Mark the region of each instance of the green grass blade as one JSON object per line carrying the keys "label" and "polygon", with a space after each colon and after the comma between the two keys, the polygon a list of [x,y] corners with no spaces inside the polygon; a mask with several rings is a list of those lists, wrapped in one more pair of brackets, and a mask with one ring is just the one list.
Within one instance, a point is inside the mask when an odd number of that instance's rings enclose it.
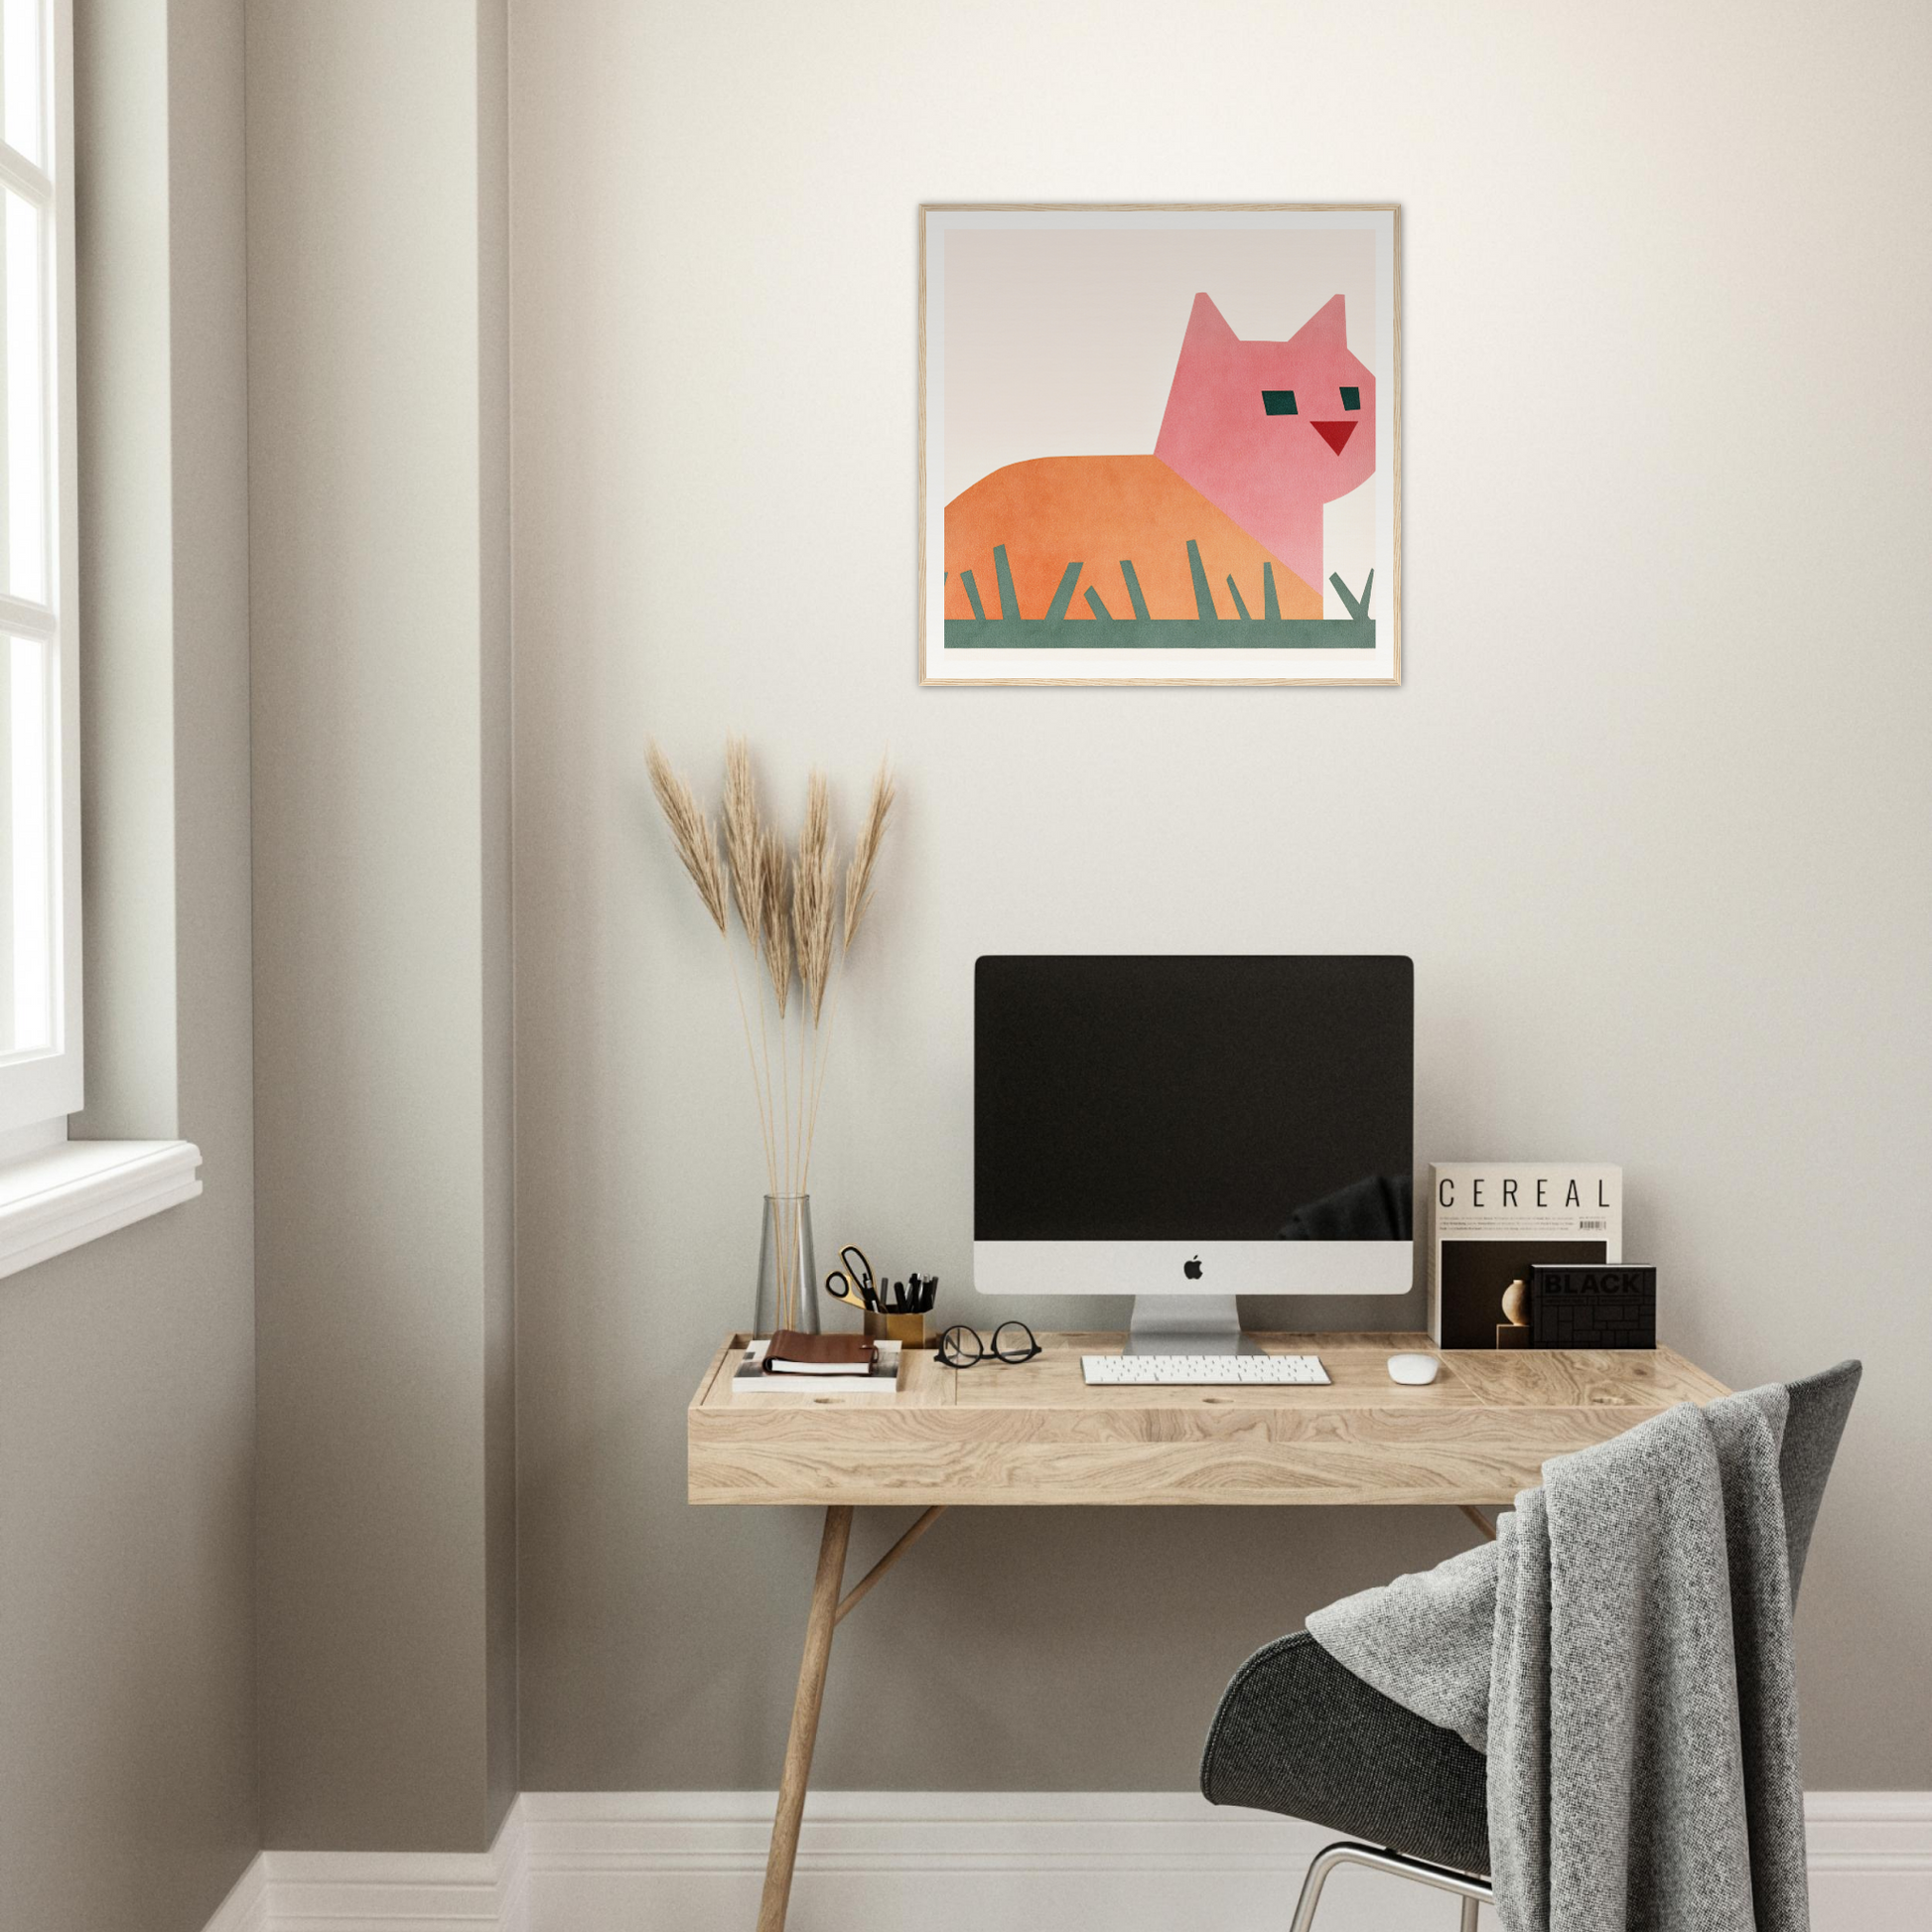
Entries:
{"label": "green grass blade", "polygon": [[1240,621],[1251,621],[1249,612],[1242,598],[1233,575],[1229,573],[1226,581]]}
{"label": "green grass blade", "polygon": [[1095,588],[1089,587],[1084,593],[1084,599],[1095,619],[1112,621],[1112,616]]}
{"label": "green grass blade", "polygon": [[966,570],[961,573],[963,586],[975,620],[982,622],[986,621],[985,614],[980,595],[971,570]]}
{"label": "green grass blade", "polygon": [[1120,566],[1130,599],[1135,619],[1142,621],[1149,621],[1150,614],[1132,560],[1121,560]]}
{"label": "green grass blade", "polygon": [[1187,550],[1197,608],[1197,616],[1200,621],[1217,621],[1219,615],[1214,605],[1204,566],[1195,540],[1188,539]]}
{"label": "green grass blade", "polygon": [[1264,562],[1264,615],[1268,621],[1279,621],[1281,617],[1277,588],[1273,572],[1272,562]]}
{"label": "green grass blade", "polygon": [[1338,573],[1331,573],[1329,581],[1353,619],[1360,620],[1364,614],[1362,605],[1358,604]]}
{"label": "green grass blade", "polygon": [[1001,603],[1001,621],[1018,621],[1021,616],[1007,551],[1005,545],[995,545],[994,557],[998,590]]}
{"label": "green grass blade", "polygon": [[1048,610],[1047,618],[1050,622],[1065,617],[1083,565],[1078,561],[1067,565]]}

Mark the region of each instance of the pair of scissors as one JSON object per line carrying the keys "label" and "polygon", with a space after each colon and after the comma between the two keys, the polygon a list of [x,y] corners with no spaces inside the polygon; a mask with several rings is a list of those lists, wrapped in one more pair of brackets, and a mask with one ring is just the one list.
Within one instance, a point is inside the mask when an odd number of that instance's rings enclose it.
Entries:
{"label": "pair of scissors", "polygon": [[834,1299],[871,1312],[878,1310],[879,1300],[874,1273],[868,1258],[855,1245],[846,1245],[840,1252],[841,1269],[833,1271],[826,1279],[824,1291]]}

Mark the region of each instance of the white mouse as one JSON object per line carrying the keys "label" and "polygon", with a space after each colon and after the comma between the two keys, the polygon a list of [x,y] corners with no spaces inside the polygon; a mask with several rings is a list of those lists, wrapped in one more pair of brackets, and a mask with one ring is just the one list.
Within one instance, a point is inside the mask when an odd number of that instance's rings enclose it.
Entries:
{"label": "white mouse", "polygon": [[1407,1352],[1390,1355],[1387,1362],[1387,1369],[1392,1381],[1406,1385],[1425,1385],[1436,1381],[1441,1366],[1440,1359],[1433,1354]]}

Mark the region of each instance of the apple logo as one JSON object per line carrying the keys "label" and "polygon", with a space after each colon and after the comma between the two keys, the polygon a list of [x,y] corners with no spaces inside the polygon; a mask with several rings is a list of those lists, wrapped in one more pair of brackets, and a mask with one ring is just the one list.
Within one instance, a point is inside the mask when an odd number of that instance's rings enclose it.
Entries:
{"label": "apple logo", "polygon": [[1202,1266],[1198,1255],[1184,1262],[1183,1273],[1187,1280],[1198,1280],[1202,1278]]}

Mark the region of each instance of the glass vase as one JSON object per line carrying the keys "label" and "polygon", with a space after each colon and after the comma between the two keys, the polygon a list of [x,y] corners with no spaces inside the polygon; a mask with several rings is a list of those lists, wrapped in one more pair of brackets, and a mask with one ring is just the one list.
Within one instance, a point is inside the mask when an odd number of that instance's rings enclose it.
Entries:
{"label": "glass vase", "polygon": [[781,1327],[816,1335],[821,1330],[809,1194],[765,1196],[755,1313],[755,1337],[768,1337]]}

